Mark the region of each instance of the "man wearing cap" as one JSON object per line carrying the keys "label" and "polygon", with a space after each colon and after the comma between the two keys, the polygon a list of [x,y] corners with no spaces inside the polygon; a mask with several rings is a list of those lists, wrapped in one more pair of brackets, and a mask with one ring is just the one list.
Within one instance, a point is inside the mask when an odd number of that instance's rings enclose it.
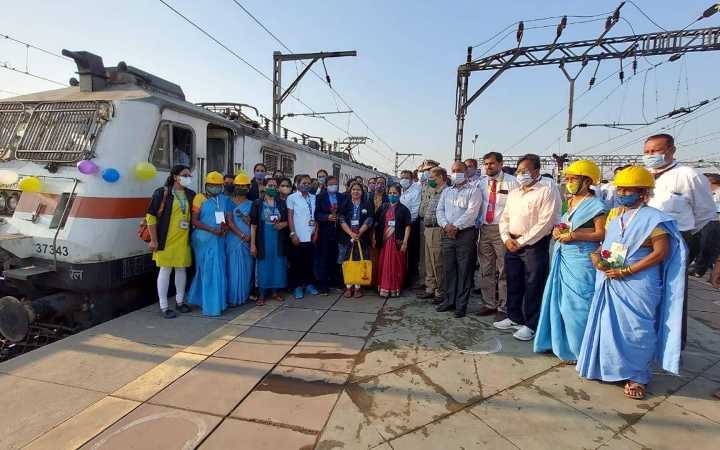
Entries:
{"label": "man wearing cap", "polygon": [[[433,190],[428,185],[430,170],[440,165],[435,160],[426,159],[418,166],[417,170],[421,187],[420,205],[418,214],[420,247],[419,248],[419,272],[418,279],[416,283],[417,287],[422,288],[427,276],[426,258],[425,253],[426,248],[425,241],[425,229],[424,231],[425,218],[428,213],[427,211],[428,205],[433,194]],[[420,292],[425,292],[426,287]]]}

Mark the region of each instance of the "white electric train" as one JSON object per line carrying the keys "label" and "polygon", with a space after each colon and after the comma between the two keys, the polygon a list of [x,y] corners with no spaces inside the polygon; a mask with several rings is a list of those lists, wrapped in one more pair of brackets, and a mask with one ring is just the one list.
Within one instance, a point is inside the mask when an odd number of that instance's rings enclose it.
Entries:
{"label": "white electric train", "polygon": [[[151,274],[154,268],[146,244],[138,239],[136,232],[153,191],[164,182],[173,164],[190,165],[201,192],[205,173],[215,170],[224,173],[244,170],[250,174],[255,163],[264,163],[269,173],[281,172],[288,177],[301,173],[314,174],[320,167],[339,177],[342,184],[351,177],[372,177],[380,174],[371,167],[355,162],[312,141],[306,145],[272,135],[260,124],[246,117],[239,104],[194,104],[187,102],[180,86],[123,63],[106,68],[101,58],[88,52],[62,52],[77,62],[79,80],[73,79],[70,87],[0,100],[0,169],[5,179],[16,174],[18,178],[35,177],[42,183],[38,192],[22,191],[17,183],[0,185],[0,295],[0,332],[7,340],[22,340],[33,321],[63,320],[69,323],[95,323],[114,316],[139,296],[130,286]],[[135,176],[134,167],[145,160],[157,167],[157,176],[143,182]],[[89,159],[100,171],[83,175],[75,165]],[[117,181],[109,182],[100,175],[104,169],[114,169],[121,175]]]}

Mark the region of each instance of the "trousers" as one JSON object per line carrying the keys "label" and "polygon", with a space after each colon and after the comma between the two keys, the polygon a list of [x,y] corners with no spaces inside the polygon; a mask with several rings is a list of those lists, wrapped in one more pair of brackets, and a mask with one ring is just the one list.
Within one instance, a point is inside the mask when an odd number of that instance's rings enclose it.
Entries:
{"label": "trousers", "polygon": [[536,330],[538,322],[544,288],[549,272],[549,247],[550,237],[546,236],[534,244],[523,247],[517,251],[505,253],[505,268],[507,276],[507,314],[512,321]]}
{"label": "trousers", "polygon": [[291,288],[304,287],[314,282],[314,266],[315,244],[311,242],[302,242],[297,246],[290,244],[290,252],[289,256],[290,268],[289,272],[290,277],[290,281],[289,285]]}
{"label": "trousers", "polygon": [[505,269],[505,258],[506,248],[500,236],[499,225],[486,224],[481,226],[478,247],[478,252],[480,280],[479,286],[482,292],[483,301],[486,307],[504,312],[506,311],[507,295],[507,281]]}
{"label": "trousers", "polygon": [[687,326],[688,304],[688,269],[692,261],[697,257],[700,252],[701,238],[701,232],[693,234],[692,231],[683,231],[681,234],[688,249],[687,263],[685,275],[685,286],[683,302],[682,324],[681,343],[681,349],[684,349],[687,341]]}
{"label": "trousers", "polygon": [[453,305],[456,311],[466,312],[473,280],[476,257],[475,243],[477,239],[475,226],[458,232],[456,238],[452,239],[443,233],[441,244],[441,254],[444,277],[443,282],[445,293],[445,298],[442,305],[447,306]]}
{"label": "trousers", "polygon": [[424,227],[425,288],[426,292],[434,294],[438,298],[444,298],[444,293],[443,281],[444,277],[441,250],[442,229],[439,227]]}

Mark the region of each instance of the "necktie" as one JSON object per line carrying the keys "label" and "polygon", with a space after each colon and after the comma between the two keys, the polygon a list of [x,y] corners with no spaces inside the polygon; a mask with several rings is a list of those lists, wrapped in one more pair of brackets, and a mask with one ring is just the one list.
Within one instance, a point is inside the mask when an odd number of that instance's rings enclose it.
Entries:
{"label": "necktie", "polygon": [[486,213],[485,220],[487,224],[492,224],[494,219],[496,200],[497,181],[491,178],[490,183],[490,191],[487,210]]}

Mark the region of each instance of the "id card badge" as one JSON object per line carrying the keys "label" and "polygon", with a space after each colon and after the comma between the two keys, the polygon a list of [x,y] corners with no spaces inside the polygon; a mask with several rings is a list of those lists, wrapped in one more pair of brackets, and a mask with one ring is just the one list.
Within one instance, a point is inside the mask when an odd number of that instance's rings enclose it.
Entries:
{"label": "id card badge", "polygon": [[185,220],[181,220],[180,224],[179,225],[180,229],[185,230],[189,229],[189,223]]}
{"label": "id card badge", "polygon": [[277,215],[270,215],[269,218],[271,223],[275,223],[279,220],[279,216]]}
{"label": "id card badge", "polygon": [[628,248],[624,245],[615,241],[611,245],[610,249],[611,255],[608,259],[613,262],[620,263],[618,264],[623,264],[627,257]]}
{"label": "id card badge", "polygon": [[393,227],[395,227],[395,220],[392,220],[388,221],[388,226]]}
{"label": "id card badge", "polygon": [[354,227],[359,227],[360,223],[360,221],[358,220],[351,220],[351,226]]}
{"label": "id card badge", "polygon": [[314,227],[315,225],[315,221],[313,220],[309,220],[308,224],[310,227]]}
{"label": "id card badge", "polygon": [[215,214],[216,225],[217,224],[219,225],[225,223],[225,216],[224,212],[220,211],[216,211]]}

